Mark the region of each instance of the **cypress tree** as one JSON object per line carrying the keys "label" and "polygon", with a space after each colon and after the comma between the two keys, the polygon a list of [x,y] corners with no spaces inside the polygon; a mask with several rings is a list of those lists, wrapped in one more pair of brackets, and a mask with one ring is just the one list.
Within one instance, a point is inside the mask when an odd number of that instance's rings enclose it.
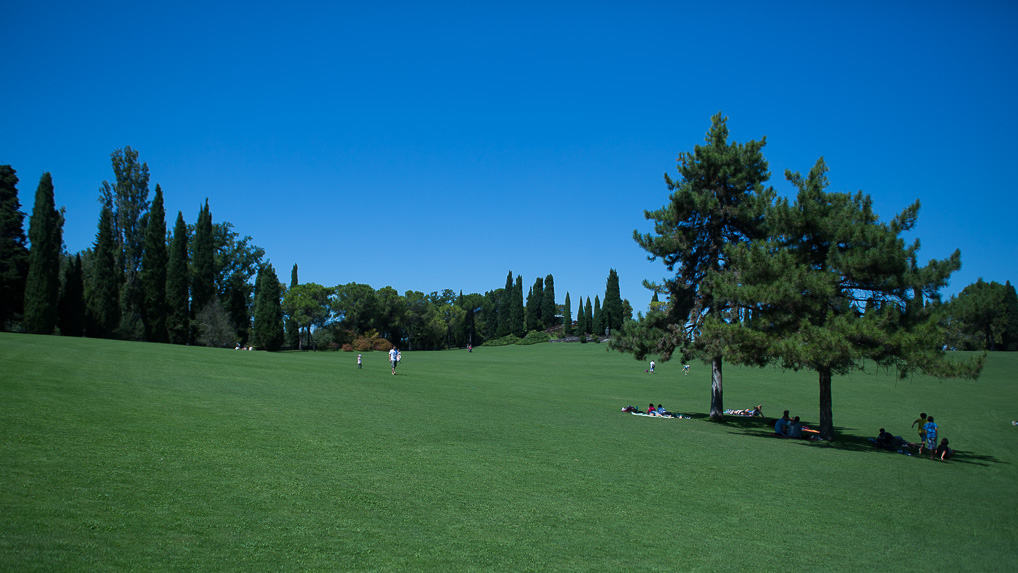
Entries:
{"label": "cypress tree", "polygon": [[166,282],[167,330],[168,340],[175,344],[186,344],[189,340],[190,323],[189,298],[188,247],[188,231],[181,212],[178,212],[168,256]]}
{"label": "cypress tree", "polygon": [[511,313],[511,333],[519,337],[523,337],[526,332],[526,328],[524,311],[523,288],[523,279],[521,274],[516,277],[515,287],[512,290],[512,299],[510,311]]}
{"label": "cypress tree", "polygon": [[610,331],[614,331],[622,326],[623,318],[623,314],[622,301],[620,293],[619,278],[615,269],[610,269],[608,277],[606,281],[606,290],[604,302],[602,309],[603,318],[602,323],[602,330],[607,327]]}
{"label": "cypress tree", "polygon": [[507,275],[505,287],[498,299],[497,316],[498,314],[497,327],[497,336],[502,337],[507,335],[513,330],[512,326],[511,311],[513,296],[513,280],[512,271],[510,270]]}
{"label": "cypress tree", "polygon": [[598,296],[595,296],[594,309],[592,324],[593,325],[591,329],[593,334],[598,337],[602,337],[604,330],[604,315],[601,309],[600,301]]}
{"label": "cypress tree", "polygon": [[533,285],[528,292],[526,303],[526,331],[534,330],[535,331],[543,329],[543,322],[541,316],[543,297],[543,279],[538,277]]}
{"label": "cypress tree", "polygon": [[211,302],[216,293],[215,286],[215,273],[214,258],[215,250],[212,220],[207,198],[205,204],[200,210],[195,228],[193,255],[193,279],[191,289],[192,302],[191,307],[192,315],[195,315]]}
{"label": "cypress tree", "polygon": [[587,297],[584,309],[584,317],[583,330],[584,334],[591,334],[593,330],[593,315],[591,301],[589,297]]}
{"label": "cypress tree", "polygon": [[88,294],[86,332],[91,337],[112,338],[120,322],[120,312],[119,297],[121,274],[116,263],[116,247],[113,232],[113,215],[109,205],[104,205],[101,210],[94,250],[94,259],[91,277],[91,287]]}
{"label": "cypress tree", "polygon": [[[285,345],[290,348],[298,348],[300,339],[300,328],[296,320],[291,316],[287,315],[285,319]],[[299,285],[298,278],[298,267],[296,263],[292,266],[291,275],[291,280],[289,286],[291,290]]]}
{"label": "cypress tree", "polygon": [[260,267],[257,274],[255,292],[253,332],[252,336],[254,345],[260,348],[271,351],[279,350],[284,340],[282,313],[280,300],[281,296],[280,284],[276,273],[271,264],[267,263]]}
{"label": "cypress tree", "polygon": [[26,236],[23,227],[24,217],[18,197],[16,187],[18,180],[15,170],[9,165],[0,165],[0,329],[6,328],[8,322],[21,315],[23,311],[25,282],[28,270],[28,252]]}
{"label": "cypress tree", "polygon": [[563,318],[564,316],[563,325],[563,335],[568,336],[572,334],[573,329],[572,325],[571,302],[568,290],[565,296]]}
{"label": "cypress tree", "polygon": [[60,297],[58,323],[62,336],[83,336],[85,327],[85,310],[83,272],[80,254],[77,254],[69,260],[64,272]]}
{"label": "cypress tree", "polygon": [[145,339],[161,343],[167,341],[167,284],[168,258],[166,244],[166,232],[165,213],[161,188],[157,183],[155,193],[147,219],[140,277],[144,296],[144,305],[141,310],[145,329]]}
{"label": "cypress tree", "polygon": [[553,275],[549,274],[544,278],[543,295],[541,303],[541,318],[545,328],[553,328],[559,324],[556,318],[556,311],[554,285]]}
{"label": "cypress tree", "polygon": [[26,331],[32,333],[51,334],[56,326],[59,289],[60,254],[62,245],[62,232],[63,216],[55,208],[53,187],[51,175],[47,172],[42,175],[35,198],[28,236],[30,242],[28,274],[26,280],[24,303],[24,323]]}

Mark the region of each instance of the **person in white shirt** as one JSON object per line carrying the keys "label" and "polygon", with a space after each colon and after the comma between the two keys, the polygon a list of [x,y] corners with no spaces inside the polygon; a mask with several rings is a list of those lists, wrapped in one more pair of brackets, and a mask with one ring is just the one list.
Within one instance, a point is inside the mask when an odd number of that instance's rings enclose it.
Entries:
{"label": "person in white shirt", "polygon": [[398,351],[396,347],[390,348],[389,354],[390,364],[391,362],[392,374],[394,375],[396,374],[395,370],[398,362]]}

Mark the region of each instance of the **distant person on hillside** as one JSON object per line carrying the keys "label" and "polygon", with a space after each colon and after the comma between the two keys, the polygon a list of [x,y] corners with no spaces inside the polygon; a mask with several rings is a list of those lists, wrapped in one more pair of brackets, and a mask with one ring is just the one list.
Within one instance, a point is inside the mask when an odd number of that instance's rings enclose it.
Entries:
{"label": "distant person on hillside", "polygon": [[648,372],[650,373],[654,373],[655,371],[655,363],[652,359],[649,364],[649,368]]}
{"label": "distant person on hillside", "polygon": [[656,410],[657,414],[663,416],[672,416],[672,413],[663,408],[662,404],[658,404]]}
{"label": "distant person on hillside", "polygon": [[389,357],[391,365],[392,374],[394,375],[396,374],[395,370],[398,362],[398,350],[394,345],[389,352]]}
{"label": "distant person on hillside", "polygon": [[775,434],[781,437],[789,437],[789,432],[791,421],[789,417],[789,411],[785,410],[782,417],[776,421],[774,428]]}
{"label": "distant person on hillside", "polygon": [[362,354],[359,353],[357,356],[357,367],[358,369],[362,369]]}
{"label": "distant person on hillside", "polygon": [[649,415],[657,415],[657,412],[653,403],[652,401],[649,405],[647,413]]}
{"label": "distant person on hillside", "polygon": [[688,375],[690,370],[690,365],[688,364],[684,364],[683,367],[683,373],[684,375]]}
{"label": "distant person on hillside", "polygon": [[925,446],[931,455],[931,460],[936,455],[938,432],[938,426],[934,421],[934,416],[929,416],[924,427],[925,431],[925,441],[920,447],[919,452],[921,455],[923,446]]}

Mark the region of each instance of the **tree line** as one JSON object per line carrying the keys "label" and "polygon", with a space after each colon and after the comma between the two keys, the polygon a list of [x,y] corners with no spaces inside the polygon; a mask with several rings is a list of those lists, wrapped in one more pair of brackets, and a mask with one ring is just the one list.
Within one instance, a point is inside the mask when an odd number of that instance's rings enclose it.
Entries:
{"label": "tree line", "polygon": [[523,296],[523,277],[509,272],[504,287],[483,293],[398,291],[355,283],[327,287],[298,281],[297,264],[292,267],[290,285],[281,283],[275,269],[250,236],[241,236],[229,222],[214,222],[208,200],[200,206],[195,223],[188,224],[179,210],[172,228],[168,230],[162,188],[157,183],[149,200],[149,170],[136,151],[127,146],[110,154],[114,180],[101,183],[99,196],[100,210],[93,246],[73,255],[63,249],[62,233],[65,211],[56,207],[51,174],[45,173],[40,179],[26,237],[14,168],[0,165],[0,328],[13,331],[215,346],[249,345],[268,350],[284,348],[342,348],[367,339],[414,349],[440,349],[523,337],[529,332],[552,332],[581,339],[610,334],[633,316],[631,304],[620,297],[617,271],[609,270],[603,304],[600,297],[581,299],[574,322],[569,292],[563,305],[557,305],[553,275],[538,277]]}
{"label": "tree line", "polygon": [[[664,176],[670,199],[664,207],[644,213],[655,224],[653,233],[634,232],[635,241],[648,252],[650,260],[662,260],[670,274],[660,283],[645,283],[656,295],[647,314],[627,323],[611,343],[613,348],[634,354],[639,359],[656,352],[666,361],[677,353],[683,360],[698,359],[711,366],[711,419],[723,419],[723,362],[812,370],[818,374],[820,435],[827,440],[833,437],[832,377],[863,367],[866,359],[897,370],[903,377],[917,370],[941,377],[977,377],[983,360],[949,360],[944,352],[953,336],[957,346],[990,348],[1014,345],[1014,288],[975,285],[948,303],[941,303],[939,292],[951,274],[960,267],[960,253],[922,265],[918,263],[918,240],[908,245],[900,235],[914,227],[918,216],[918,200],[886,223],[878,220],[869,195],[829,192],[828,168],[821,157],[806,176],[789,170],[784,174],[796,191],[795,198],[779,198],[767,182],[770,175],[762,150],[767,140],[729,143],[726,117],[714,115],[704,143],[678,156],[678,178]],[[1010,316],[993,324],[975,309],[987,311],[992,307]]]}

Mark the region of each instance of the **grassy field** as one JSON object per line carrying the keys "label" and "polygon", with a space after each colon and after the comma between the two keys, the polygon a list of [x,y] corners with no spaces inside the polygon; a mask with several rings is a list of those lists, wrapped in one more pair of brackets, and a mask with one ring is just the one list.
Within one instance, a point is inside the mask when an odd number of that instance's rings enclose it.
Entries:
{"label": "grassy field", "polygon": [[[778,440],[760,420],[736,419],[722,425],[706,421],[710,371],[696,363],[687,377],[676,363],[661,364],[656,375],[644,374],[645,365],[596,344],[553,344],[427,353],[407,352],[398,376],[390,375],[383,353],[366,353],[364,370],[355,369],[355,355],[347,353],[264,353],[0,333],[0,571],[120,569],[145,570],[670,570],[1014,570],[1018,552],[1018,429],[1009,422],[1018,418],[1018,354],[992,354],[980,381],[941,381],[920,377],[899,381],[890,373],[871,371],[834,379],[834,408],[841,439],[833,444]],[[746,407],[762,402],[769,418],[786,409],[816,423],[817,385],[814,373],[728,367],[725,372],[725,406]],[[909,426],[920,410],[932,413],[960,455],[947,464],[875,450],[865,441],[881,427],[914,440]],[[651,419],[618,412],[626,403],[644,408],[651,401],[694,416],[692,420]]]}

